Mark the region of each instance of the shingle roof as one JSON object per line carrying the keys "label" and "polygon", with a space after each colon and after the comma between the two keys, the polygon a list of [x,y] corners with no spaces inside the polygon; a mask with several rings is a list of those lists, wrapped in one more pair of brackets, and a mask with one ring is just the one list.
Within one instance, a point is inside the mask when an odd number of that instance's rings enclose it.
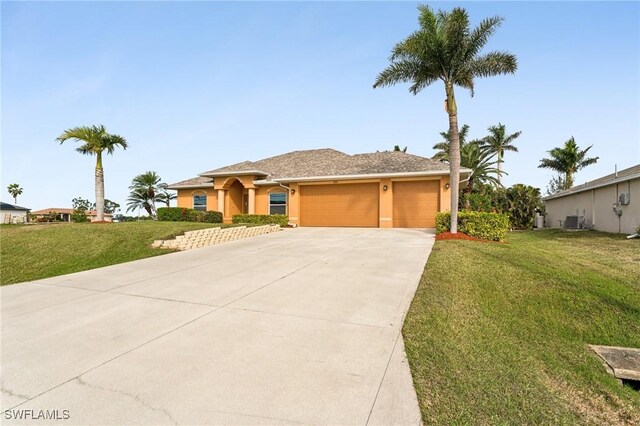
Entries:
{"label": "shingle roof", "polygon": [[198,177],[193,178],[185,180],[172,184],[167,187],[170,189],[187,188],[196,187],[204,187],[208,186],[213,187],[213,179],[211,178],[198,176]]}
{"label": "shingle roof", "polygon": [[200,174],[201,178],[196,178],[170,185],[171,189],[195,184],[189,182],[202,182],[203,177],[246,172],[252,172],[263,175],[263,179],[268,181],[283,179],[295,180],[295,178],[366,175],[398,173],[449,172],[449,164],[423,157],[396,151],[390,151],[351,155],[332,149],[316,149],[312,150],[296,151],[253,162],[247,161],[211,170]]}
{"label": "shingle roof", "polygon": [[5,210],[10,211],[8,210],[19,211],[28,211],[31,209],[3,202],[0,202],[0,210]]}
{"label": "shingle roof", "polygon": [[567,190],[559,192],[543,198],[543,200],[547,200],[559,198],[599,187],[611,185],[619,182],[623,182],[632,179],[640,178],[640,164],[627,168],[616,173],[613,173],[591,181],[586,182],[583,184],[577,185]]}

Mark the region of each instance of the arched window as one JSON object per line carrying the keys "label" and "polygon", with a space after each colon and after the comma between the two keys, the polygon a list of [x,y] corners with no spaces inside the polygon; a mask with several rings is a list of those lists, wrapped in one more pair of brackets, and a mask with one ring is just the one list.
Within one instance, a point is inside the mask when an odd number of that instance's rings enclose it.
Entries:
{"label": "arched window", "polygon": [[207,209],[207,198],[206,193],[195,193],[197,194],[193,194],[193,209],[202,211],[206,211]]}
{"label": "arched window", "polygon": [[269,214],[286,214],[287,208],[287,193],[279,191],[280,192],[273,192],[269,193]]}

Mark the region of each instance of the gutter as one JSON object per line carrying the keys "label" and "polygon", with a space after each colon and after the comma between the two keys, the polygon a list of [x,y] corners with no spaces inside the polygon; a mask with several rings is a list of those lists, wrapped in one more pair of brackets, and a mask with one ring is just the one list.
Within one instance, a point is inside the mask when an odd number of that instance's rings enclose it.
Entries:
{"label": "gutter", "polygon": [[579,193],[590,190],[617,184],[629,181],[640,178],[640,173],[636,173],[627,176],[615,178],[611,180],[591,185],[587,182],[580,186],[577,186],[565,191],[542,198],[542,201],[550,200]]}
{"label": "gutter", "polygon": [[[278,183],[306,182],[313,181],[342,180],[368,179],[377,178],[410,177],[436,176],[441,175],[449,175],[449,171],[441,170],[437,170],[435,171],[411,172],[385,173],[349,175],[318,176],[304,177],[286,177],[273,179],[269,181],[263,180],[254,181],[254,184],[259,185]],[[473,170],[461,167],[460,174],[470,174]]]}

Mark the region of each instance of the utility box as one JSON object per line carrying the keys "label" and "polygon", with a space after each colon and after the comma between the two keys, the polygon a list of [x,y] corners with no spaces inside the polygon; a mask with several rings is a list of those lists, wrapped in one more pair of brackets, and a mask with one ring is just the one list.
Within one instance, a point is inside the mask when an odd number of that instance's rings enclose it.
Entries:
{"label": "utility box", "polygon": [[618,201],[620,205],[628,205],[630,202],[630,194],[628,193],[621,193],[623,194],[619,194]]}

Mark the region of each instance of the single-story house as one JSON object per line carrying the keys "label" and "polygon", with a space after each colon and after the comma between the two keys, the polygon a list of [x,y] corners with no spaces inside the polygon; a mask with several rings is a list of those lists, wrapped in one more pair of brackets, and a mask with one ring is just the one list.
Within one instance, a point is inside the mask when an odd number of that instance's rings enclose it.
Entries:
{"label": "single-story house", "polygon": [[[605,232],[632,234],[636,227],[640,226],[640,164],[629,168],[571,188],[543,198],[546,206],[546,226],[556,228],[576,225]],[[567,223],[568,219],[571,225]]]}
{"label": "single-story house", "polygon": [[[449,164],[402,152],[381,152],[351,155],[332,149],[315,149],[287,153],[253,162],[246,161],[201,173],[196,177],[169,185],[170,189],[177,190],[177,207],[221,211],[225,222],[230,222],[235,214],[288,214],[290,224],[306,226],[391,227],[435,227],[435,213],[450,209]],[[463,180],[471,170],[462,168]]]}
{"label": "single-story house", "polygon": [[[32,217],[41,218],[48,216],[52,212],[56,212],[56,220],[67,222],[71,222],[71,216],[75,209],[69,208],[48,208],[30,212]],[[86,215],[90,221],[95,221],[97,218],[97,211],[86,211]],[[104,213],[104,221],[112,221],[112,214]]]}
{"label": "single-story house", "polygon": [[23,223],[27,221],[27,216],[30,210],[30,209],[23,207],[3,202],[0,202],[0,216],[3,224],[16,223]]}

